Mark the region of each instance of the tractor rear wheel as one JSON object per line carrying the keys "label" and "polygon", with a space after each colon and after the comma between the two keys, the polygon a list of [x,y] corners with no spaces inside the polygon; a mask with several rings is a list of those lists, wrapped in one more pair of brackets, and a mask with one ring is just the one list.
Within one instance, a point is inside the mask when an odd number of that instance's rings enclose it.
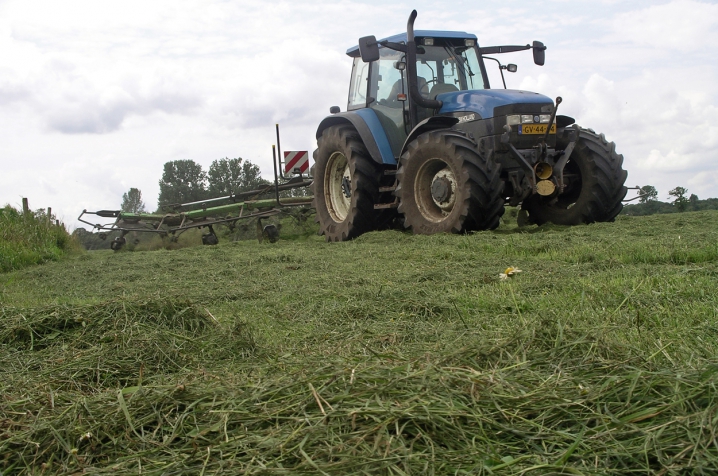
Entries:
{"label": "tractor rear wheel", "polygon": [[500,165],[490,158],[483,157],[478,153],[476,143],[459,131],[449,130],[434,130],[422,134],[410,144],[401,159],[397,175],[398,186],[395,192],[400,201],[398,211],[404,215],[404,226],[411,229],[416,234],[432,234],[446,232],[457,233],[475,230],[493,229],[497,227],[504,212],[503,183],[500,178]]}
{"label": "tractor rear wheel", "polygon": [[313,202],[317,215],[316,221],[320,224],[320,234],[325,235],[327,241],[347,241],[376,228],[377,216],[373,207],[379,196],[379,186],[381,171],[370,156],[357,131],[350,124],[332,126],[324,130],[318,141],[318,147],[314,153],[315,166],[313,188],[314,197]]}
{"label": "tractor rear wheel", "polygon": [[[548,222],[561,225],[575,225],[586,223],[613,221],[622,209],[622,201],[628,191],[624,185],[628,173],[622,168],[623,156],[615,152],[615,144],[606,140],[603,134],[599,134],[587,129],[580,129],[577,143],[564,169],[564,175],[569,181],[566,191],[555,197],[542,197],[534,194],[523,202],[522,208],[528,212],[530,221],[539,225]],[[557,148],[568,146],[568,130],[557,138]]]}

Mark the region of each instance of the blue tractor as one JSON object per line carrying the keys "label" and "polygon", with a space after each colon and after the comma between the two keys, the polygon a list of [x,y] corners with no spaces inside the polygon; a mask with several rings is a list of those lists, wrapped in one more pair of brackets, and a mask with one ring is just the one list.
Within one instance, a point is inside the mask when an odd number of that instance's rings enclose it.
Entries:
{"label": "blue tractor", "polygon": [[557,114],[560,97],[555,102],[543,95],[526,91],[490,88],[484,60],[494,59],[502,70],[516,71],[515,65],[504,65],[488,55],[532,49],[535,64],[543,66],[546,46],[535,40],[532,45],[480,47],[475,35],[463,32],[413,30],[417,12],[413,11],[408,19],[407,32],[378,41],[372,36],[364,37],[346,53],[354,59],[346,113],[335,106],[320,124],[316,134],[318,146],[314,153],[314,203],[321,232],[328,241],[346,241],[368,231],[386,228],[398,223],[418,234],[456,233],[497,228],[506,204],[520,207],[519,224],[551,222],[564,225],[612,221],[622,209],[627,173],[622,167],[623,158],[603,135],[576,125],[573,118]]}

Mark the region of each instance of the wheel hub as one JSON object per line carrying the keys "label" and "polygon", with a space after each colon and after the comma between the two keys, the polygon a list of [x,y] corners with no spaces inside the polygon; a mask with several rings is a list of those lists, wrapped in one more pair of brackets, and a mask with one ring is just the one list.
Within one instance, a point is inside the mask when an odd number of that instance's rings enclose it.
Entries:
{"label": "wheel hub", "polygon": [[351,185],[350,178],[345,175],[345,176],[342,177],[342,181],[341,186],[342,192],[346,198],[351,198]]}
{"label": "wheel hub", "polygon": [[414,180],[414,197],[418,210],[425,219],[438,224],[451,214],[456,202],[457,190],[457,181],[453,171],[447,162],[440,158],[432,158],[427,160],[419,167]]}
{"label": "wheel hub", "polygon": [[431,198],[435,205],[439,207],[443,213],[450,213],[455,203],[456,185],[456,180],[451,170],[447,167],[440,170],[433,177],[430,189],[431,194]]}
{"label": "wheel hub", "polygon": [[442,176],[436,178],[433,182],[431,186],[431,192],[433,200],[437,203],[442,203],[447,202],[451,194],[451,183],[446,177]]}

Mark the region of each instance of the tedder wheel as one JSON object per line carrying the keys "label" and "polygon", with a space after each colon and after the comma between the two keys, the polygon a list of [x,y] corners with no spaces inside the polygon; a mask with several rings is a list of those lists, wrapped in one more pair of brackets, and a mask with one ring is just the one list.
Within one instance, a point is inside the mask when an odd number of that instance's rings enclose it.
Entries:
{"label": "tedder wheel", "polygon": [[219,242],[218,238],[214,231],[212,226],[210,224],[208,227],[208,233],[202,235],[201,239],[204,246],[205,245],[217,245]]}
{"label": "tedder wheel", "polygon": [[276,225],[272,224],[267,224],[269,225],[264,226],[262,231],[264,240],[265,238],[271,243],[276,243],[279,239],[279,231]]}
{"label": "tedder wheel", "polygon": [[217,245],[219,242],[218,237],[213,233],[205,233],[207,234],[203,234],[201,238],[202,240],[203,245]]}
{"label": "tedder wheel", "polygon": [[119,251],[126,243],[126,239],[123,237],[115,237],[112,241],[110,245],[110,248],[114,251]]}
{"label": "tedder wheel", "polygon": [[356,237],[363,233],[375,229],[377,216],[373,207],[379,196],[379,184],[381,172],[367,151],[357,131],[350,125],[335,125],[324,130],[318,141],[318,147],[314,154],[315,166],[313,186],[314,204],[317,215],[316,219],[320,226],[320,234],[325,235],[327,241],[345,241]]}
{"label": "tedder wheel", "polygon": [[[614,143],[606,140],[603,134],[597,134],[591,130],[580,128],[577,143],[564,169],[564,176],[567,180],[567,188],[563,193],[555,197],[542,197],[534,194],[523,202],[522,208],[528,212],[530,221],[539,225],[548,222],[561,225],[575,225],[586,223],[613,221],[623,208],[622,201],[628,191],[624,185],[628,173],[622,168],[623,156],[616,153]],[[557,148],[565,147],[568,143],[568,130],[557,138]]]}
{"label": "tedder wheel", "polygon": [[404,215],[404,226],[411,229],[416,234],[432,234],[444,232],[458,233],[467,231],[493,229],[497,227],[504,212],[503,183],[500,178],[500,165],[491,159],[483,157],[478,153],[475,142],[459,131],[449,130],[434,130],[422,134],[410,144],[401,159],[397,175],[398,185],[395,193],[400,200],[398,211]]}

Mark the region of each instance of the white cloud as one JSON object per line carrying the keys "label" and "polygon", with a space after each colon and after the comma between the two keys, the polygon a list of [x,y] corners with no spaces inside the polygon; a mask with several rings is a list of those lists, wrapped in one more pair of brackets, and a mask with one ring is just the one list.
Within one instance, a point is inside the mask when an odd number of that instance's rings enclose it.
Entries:
{"label": "white cloud", "polygon": [[[623,41],[636,45],[648,46],[650,50],[660,53],[680,54],[693,49],[701,49],[701,45],[708,45],[715,44],[718,39],[718,4],[687,0],[676,0],[658,5],[653,5],[647,8],[620,14],[614,19],[612,37],[614,41]],[[706,52],[711,48],[705,48]]]}

